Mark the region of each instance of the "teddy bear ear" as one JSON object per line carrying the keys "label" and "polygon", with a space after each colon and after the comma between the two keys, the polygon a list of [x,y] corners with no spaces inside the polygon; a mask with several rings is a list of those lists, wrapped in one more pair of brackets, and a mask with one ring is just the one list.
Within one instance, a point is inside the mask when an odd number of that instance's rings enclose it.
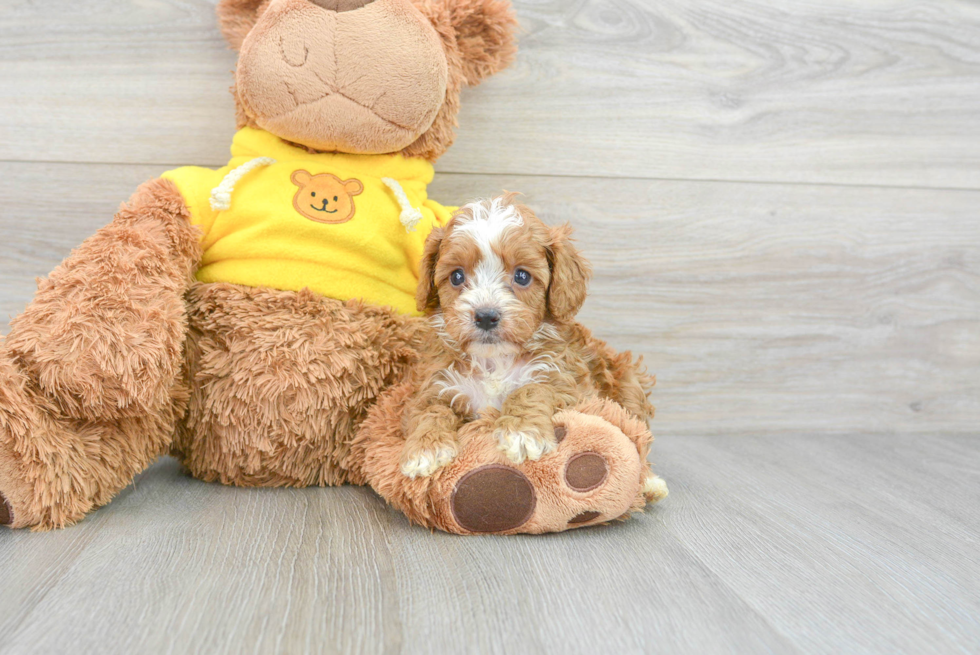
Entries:
{"label": "teddy bear ear", "polygon": [[269,4],[269,0],[219,0],[216,10],[219,26],[224,37],[231,47],[239,51],[245,38],[257,22],[259,16]]}
{"label": "teddy bear ear", "polygon": [[363,184],[360,180],[353,178],[343,181],[343,188],[349,195],[354,196],[361,194],[363,191]]}
{"label": "teddy bear ear", "polygon": [[441,0],[449,14],[451,24],[455,32],[458,50],[462,61],[464,77],[467,85],[474,86],[487,77],[503,69],[513,61],[516,51],[515,31],[518,24],[511,3],[507,0]]}
{"label": "teddy bear ear", "polygon": [[291,174],[290,178],[293,184],[302,187],[309,183],[312,179],[312,175],[305,170],[296,170]]}

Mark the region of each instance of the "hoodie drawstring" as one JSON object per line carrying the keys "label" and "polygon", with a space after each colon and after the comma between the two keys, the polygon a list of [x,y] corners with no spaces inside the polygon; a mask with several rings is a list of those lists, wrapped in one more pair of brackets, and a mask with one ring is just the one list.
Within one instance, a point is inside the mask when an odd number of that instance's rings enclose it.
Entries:
{"label": "hoodie drawstring", "polygon": [[392,178],[385,177],[380,179],[384,184],[391,189],[397,200],[402,210],[399,219],[401,223],[409,233],[414,232],[416,227],[423,217],[421,211],[413,207],[399,182]]}
{"label": "hoodie drawstring", "polygon": [[277,160],[267,157],[258,157],[247,162],[237,167],[225,175],[220,184],[212,190],[210,197],[210,205],[213,210],[218,211],[228,210],[231,206],[231,195],[237,182],[245,175],[257,167],[275,164]]}

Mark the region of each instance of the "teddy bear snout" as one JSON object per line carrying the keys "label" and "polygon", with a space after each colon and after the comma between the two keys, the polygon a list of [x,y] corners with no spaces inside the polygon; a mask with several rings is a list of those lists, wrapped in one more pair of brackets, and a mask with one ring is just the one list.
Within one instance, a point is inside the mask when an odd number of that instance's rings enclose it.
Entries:
{"label": "teddy bear snout", "polygon": [[374,2],[374,0],[308,0],[312,3],[324,9],[336,12],[342,12],[355,10]]}

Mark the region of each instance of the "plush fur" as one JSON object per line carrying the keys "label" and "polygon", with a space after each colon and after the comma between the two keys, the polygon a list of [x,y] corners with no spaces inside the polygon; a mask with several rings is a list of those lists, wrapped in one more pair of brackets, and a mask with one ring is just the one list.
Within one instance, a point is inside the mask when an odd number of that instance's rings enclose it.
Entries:
{"label": "plush fur", "polygon": [[[105,503],[157,457],[171,451],[199,478],[237,485],[373,484],[415,520],[461,533],[468,530],[451,518],[456,494],[445,475],[499,458],[489,434],[478,436],[479,422],[466,427],[473,447],[431,480],[410,481],[397,471],[403,442],[398,426],[383,424],[405,387],[398,385],[425,361],[434,339],[426,320],[396,315],[392,310],[296,292],[195,282],[194,273],[202,254],[184,202],[173,183],[156,179],[141,186],[110,223],[88,239],[39,284],[37,295],[0,343],[0,523],[43,530],[69,525]],[[371,147],[434,160],[452,144],[460,90],[503,68],[513,56],[513,14],[503,0],[220,0],[216,12],[229,44],[250,54],[249,73],[291,62],[302,68],[294,42],[262,60],[263,37],[290,35],[288,17],[320,11],[321,31],[305,35],[311,48],[325,48],[342,29],[341,21],[367,16],[372,6],[387,18],[415,26],[421,53],[439,43],[442,57],[416,57],[433,65],[426,93],[400,93],[414,105],[411,143],[397,130],[366,135]],[[557,458],[524,463],[536,486],[537,514],[519,532],[566,528],[570,510],[596,502],[605,521],[634,507],[647,434],[641,424],[649,410],[629,354],[618,355],[572,326],[600,395],[618,399],[639,418],[632,420],[618,404],[584,405],[551,418],[568,424],[568,436],[559,448],[590,447],[606,454],[609,482],[588,495],[555,487]],[[267,89],[260,84],[236,91],[239,124],[261,123],[267,117],[254,106],[338,88],[339,70],[319,89],[306,73],[294,71],[296,84],[277,100],[257,100]],[[279,136],[316,151],[332,109],[296,117]],[[548,313],[559,320],[581,302],[575,290],[550,294]],[[552,249],[554,279],[582,274],[561,263],[574,260],[573,252],[556,243]],[[397,54],[381,40],[375,61],[370,50],[348,53],[367,69]],[[372,97],[370,89],[360,88],[359,102]]]}

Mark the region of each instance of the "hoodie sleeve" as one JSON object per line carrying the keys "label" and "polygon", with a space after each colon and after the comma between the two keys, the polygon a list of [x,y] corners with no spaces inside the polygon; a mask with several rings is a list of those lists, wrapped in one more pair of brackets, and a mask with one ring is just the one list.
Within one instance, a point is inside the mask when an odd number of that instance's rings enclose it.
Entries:
{"label": "hoodie sleeve", "polygon": [[437,224],[441,227],[445,226],[458,208],[453,206],[444,206],[434,200],[428,199],[424,201],[424,206],[430,209],[435,216]]}

